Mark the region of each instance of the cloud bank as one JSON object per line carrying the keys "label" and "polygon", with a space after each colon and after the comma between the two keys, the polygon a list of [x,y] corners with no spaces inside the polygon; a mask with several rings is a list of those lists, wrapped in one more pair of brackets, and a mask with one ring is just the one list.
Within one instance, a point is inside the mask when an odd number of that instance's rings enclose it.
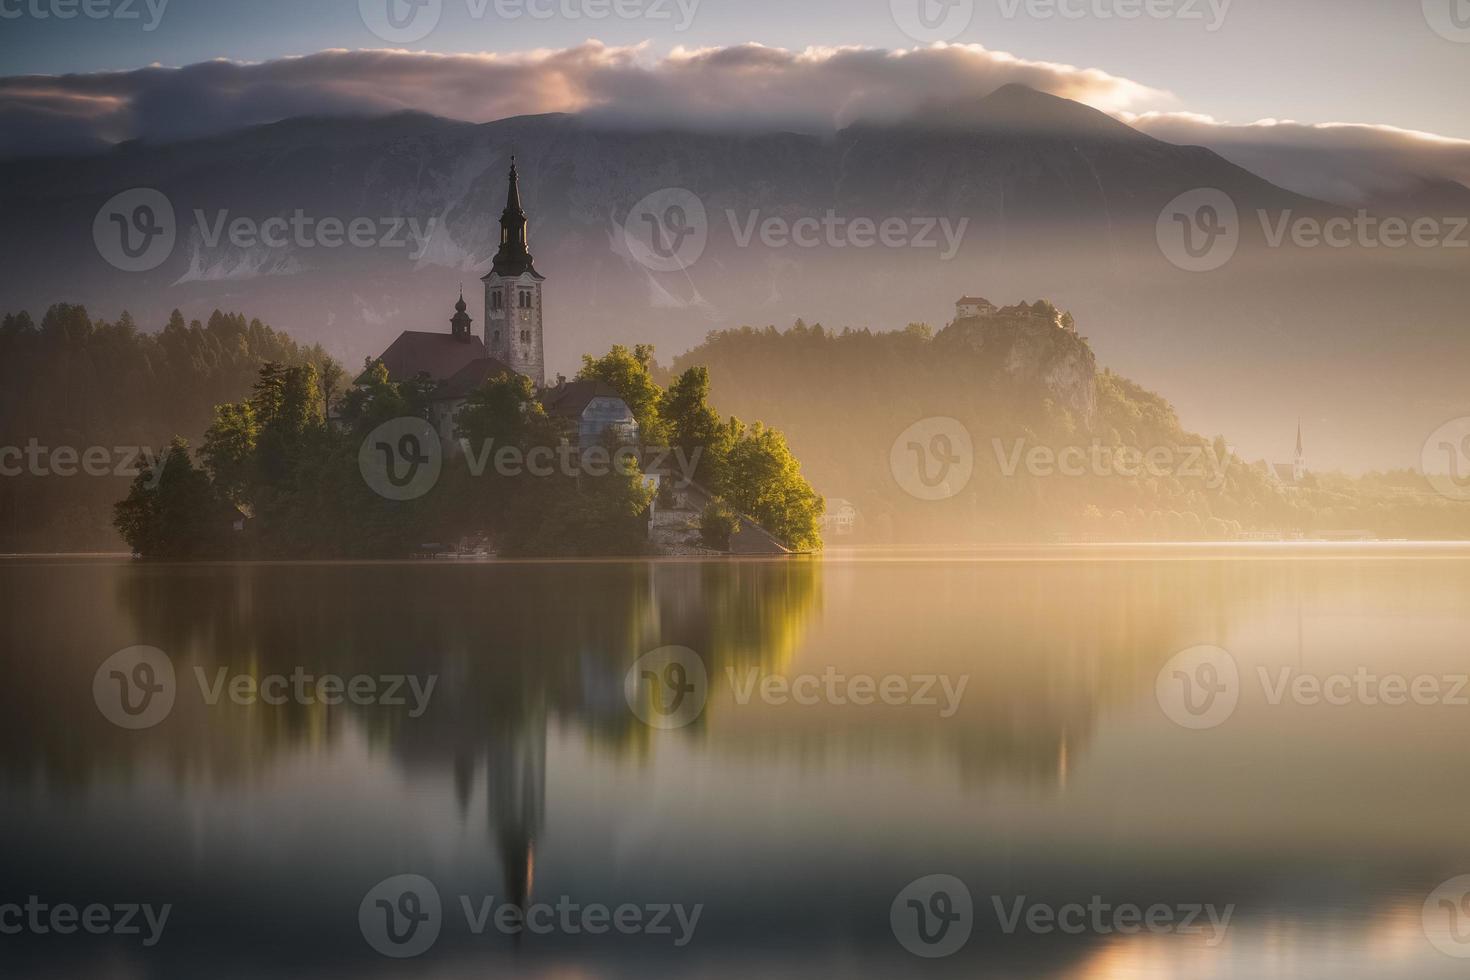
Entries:
{"label": "cloud bank", "polygon": [[1288,189],[1351,206],[1411,194],[1433,180],[1470,185],[1470,142],[1371,124],[1304,124],[1270,119],[1239,126],[1184,111],[1169,92],[1094,69],[1022,59],[976,45],[943,45],[905,50],[841,47],[794,51],[753,44],[651,55],[645,46],[614,47],[593,41],[571,48],[496,54],[449,55],[391,50],[333,50],[257,63],[218,60],[174,68],[156,66],[130,71],[0,78],[0,157],[94,150],[129,139],[159,142],[204,136],[303,115],[376,115],[412,109],[473,123],[543,112],[581,112],[619,125],[831,131],[856,121],[904,118],[930,102],[979,97],[1014,82],[1088,104],[1168,142],[1204,145]]}
{"label": "cloud bank", "polygon": [[259,63],[212,61],[180,67],[58,76],[15,76],[0,80],[0,155],[10,156],[92,148],[129,139],[164,141],[201,136],[290,117],[315,114],[364,115],[414,109],[475,123],[542,112],[589,112],[630,125],[786,128],[810,132],[827,131],[858,119],[899,117],[938,97],[981,96],[1007,83],[1020,83],[1108,111],[1164,109],[1174,106],[1169,94],[1101,71],[1020,59],[975,45],[939,45],[923,49],[812,48],[797,52],[753,44],[698,50],[679,49],[655,60],[643,46],[615,47],[589,42],[573,48],[505,54],[446,55],[388,50],[335,50]]}
{"label": "cloud bank", "polygon": [[1428,182],[1450,181],[1470,187],[1470,141],[1387,126],[1350,123],[1311,124],[1270,119],[1243,125],[1222,123],[1210,117],[1187,113],[1156,112],[1137,115],[1122,111],[1118,116],[1138,129],[1167,142],[1207,146],[1234,162],[1285,188],[1344,205],[1357,206],[1402,200],[1425,188]]}

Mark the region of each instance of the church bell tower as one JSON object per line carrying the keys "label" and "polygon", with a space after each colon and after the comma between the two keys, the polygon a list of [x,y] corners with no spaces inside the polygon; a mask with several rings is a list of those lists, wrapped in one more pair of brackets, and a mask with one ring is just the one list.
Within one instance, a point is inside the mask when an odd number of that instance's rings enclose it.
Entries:
{"label": "church bell tower", "polygon": [[543,277],[535,268],[528,247],[528,218],[521,205],[515,161],[512,157],[506,206],[500,219],[500,243],[490,272],[482,279],[485,289],[485,343],[489,356],[501,360],[516,371],[531,378],[538,387],[545,387],[545,369],[543,327]]}

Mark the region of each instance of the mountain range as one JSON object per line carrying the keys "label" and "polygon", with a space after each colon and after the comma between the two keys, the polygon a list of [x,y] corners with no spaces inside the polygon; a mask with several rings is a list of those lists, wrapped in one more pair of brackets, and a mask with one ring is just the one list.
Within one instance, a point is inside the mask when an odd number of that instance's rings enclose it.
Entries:
{"label": "mountain range", "polygon": [[[855,124],[832,135],[633,128],[572,114],[536,115],[474,125],[413,113],[371,118],[293,119],[198,140],[163,144],[127,143],[97,154],[0,161],[0,206],[9,234],[0,239],[0,310],[40,310],[57,301],[79,302],[107,318],[127,309],[144,328],[160,327],[172,308],[200,318],[216,307],[259,317],[304,342],[320,341],[351,366],[380,352],[402,329],[445,330],[461,285],[477,322],[484,315],[478,284],[495,250],[510,157],[516,154],[537,268],[548,277],[547,355],[551,373],[575,371],[579,356],[621,342],[652,341],[666,360],[699,343],[711,328],[808,320],[834,328],[898,329],[915,320],[943,327],[960,295],[981,294],[1000,305],[1043,295],[1075,313],[1100,361],[1174,400],[1190,429],[1225,433],[1247,456],[1285,455],[1301,418],[1315,465],[1355,468],[1413,465],[1426,436],[1448,418],[1469,413],[1459,369],[1470,350],[1463,320],[1470,301],[1470,247],[1304,247],[1271,239],[1294,222],[1352,221],[1354,209],[1288,192],[1203,147],[1168,144],[1081,104],[1012,84],[979,99],[938,100],[901,122]],[[1221,192],[1236,210],[1234,253],[1219,266],[1197,271],[1168,244],[1172,202],[1201,188]],[[174,244],[151,269],[124,272],[107,237],[138,218],[134,187],[159,191],[173,212]],[[1374,204],[1382,214],[1441,217],[1470,198],[1464,186],[1441,181]],[[363,246],[330,245],[323,220],[364,227]],[[706,243],[662,260],[646,238],[663,227],[667,246]],[[272,217],[282,245],[254,240]],[[293,219],[308,232],[284,232]]]}

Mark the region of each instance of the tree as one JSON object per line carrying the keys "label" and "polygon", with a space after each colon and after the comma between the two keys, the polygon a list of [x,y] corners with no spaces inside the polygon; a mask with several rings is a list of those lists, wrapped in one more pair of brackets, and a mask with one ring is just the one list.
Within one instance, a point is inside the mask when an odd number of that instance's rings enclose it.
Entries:
{"label": "tree", "polygon": [[718,551],[730,551],[732,537],[739,531],[740,523],[739,516],[722,500],[716,498],[711,500],[702,513],[699,524],[701,543],[707,548]]}
{"label": "tree", "polygon": [[455,419],[457,434],[476,448],[491,441],[497,446],[509,445],[527,448],[525,442],[532,432],[544,429],[546,417],[544,409],[537,398],[534,384],[528,377],[518,374],[502,374],[488,380],[468,397]]}
{"label": "tree", "polygon": [[484,464],[478,475],[471,474],[468,467],[453,467],[441,479],[445,493],[440,515],[446,526],[457,528],[457,535],[468,532],[503,533],[507,528],[518,495],[535,495],[535,488],[527,484],[534,479],[524,471],[517,475],[500,474],[494,466],[496,454],[507,447],[519,450],[522,457],[534,445],[554,446],[559,440],[555,424],[547,417],[530,379],[520,374],[508,373],[489,379],[468,397],[455,419],[456,434],[468,444],[468,453]]}
{"label": "tree", "polygon": [[373,361],[368,364],[351,389],[345,393],[340,403],[339,414],[341,419],[351,424],[359,435],[369,432],[381,424],[396,418],[413,417],[429,419],[428,397],[421,382],[394,383],[390,381],[387,367],[380,361]]}
{"label": "tree", "polygon": [[761,526],[795,550],[813,550],[821,547],[820,520],[826,504],[801,474],[801,468],[781,434],[757,422],[748,431],[734,422],[736,438],[729,454],[725,477],[719,490],[735,508],[756,520]]}
{"label": "tree", "polygon": [[145,466],[134,480],[128,497],[116,505],[114,525],[135,553],[148,558],[195,558],[216,556],[224,551],[224,536],[230,512],[214,494],[208,475],[193,465],[186,440],[175,438],[162,458],[150,466]]}
{"label": "tree", "polygon": [[663,395],[660,412],[665,422],[672,446],[685,454],[685,459],[697,461],[696,478],[708,486],[717,485],[722,479],[734,439],[730,429],[708,403],[710,382],[708,370],[702,366],[693,366],[680,375]]}
{"label": "tree", "polygon": [[327,359],[320,366],[319,371],[323,396],[323,418],[330,418],[332,400],[344,376],[344,370],[337,362],[331,359]]}
{"label": "tree", "polygon": [[203,446],[200,453],[215,484],[223,496],[237,503],[247,499],[253,482],[253,460],[260,429],[253,404],[248,402],[216,406],[214,422],[206,432]]}
{"label": "tree", "polygon": [[[330,360],[321,348],[302,345],[260,323],[235,314],[215,313],[207,327],[175,310],[164,323],[140,324],[124,311],[113,322],[89,316],[84,307],[61,303],[44,312],[44,330],[26,313],[6,314],[0,321],[0,445],[22,445],[33,436],[41,445],[144,446],[165,450],[175,433],[198,445],[215,418],[215,406],[247,399],[264,360],[287,366]],[[0,551],[115,548],[121,544],[112,523],[115,502],[129,492],[130,476],[58,481],[25,475],[5,481],[9,513],[24,513],[25,521],[0,521]]]}
{"label": "tree", "polygon": [[600,475],[570,475],[555,471],[551,476],[523,476],[515,496],[501,549],[503,554],[563,557],[581,557],[642,554],[647,548],[647,511],[655,492],[635,466],[631,472],[621,472],[615,467]]}

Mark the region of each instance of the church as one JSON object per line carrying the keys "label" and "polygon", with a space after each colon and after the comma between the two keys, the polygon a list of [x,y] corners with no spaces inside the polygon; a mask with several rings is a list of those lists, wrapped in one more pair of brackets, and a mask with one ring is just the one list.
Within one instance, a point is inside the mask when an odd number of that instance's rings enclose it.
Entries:
{"label": "church", "polygon": [[529,246],[529,219],[521,204],[518,172],[512,156],[506,204],[500,220],[499,246],[488,273],[482,279],[484,302],[484,336],[476,336],[462,289],[447,331],[404,331],[379,357],[393,383],[424,377],[439,383],[431,397],[432,421],[446,447],[458,444],[453,420],[470,395],[487,381],[505,374],[523,374],[535,384],[547,413],[566,422],[582,446],[596,441],[611,428],[628,441],[637,441],[637,424],[631,411],[615,389],[601,381],[566,381],[559,377],[555,386],[546,386],[544,342],[546,277],[537,270]]}
{"label": "church", "polygon": [[1276,463],[1268,467],[1268,476],[1273,477],[1278,484],[1290,488],[1301,487],[1305,482],[1308,472],[1300,422],[1298,421],[1295,454],[1291,463]]}

